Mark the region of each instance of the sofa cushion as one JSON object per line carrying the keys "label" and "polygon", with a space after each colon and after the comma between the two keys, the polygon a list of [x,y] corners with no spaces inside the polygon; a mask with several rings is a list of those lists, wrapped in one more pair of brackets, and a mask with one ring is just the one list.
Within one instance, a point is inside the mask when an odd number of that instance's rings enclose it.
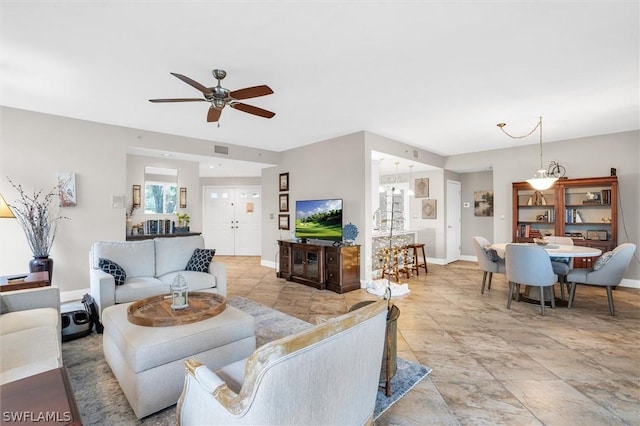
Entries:
{"label": "sofa cushion", "polygon": [[184,270],[195,249],[197,248],[204,249],[204,238],[200,234],[199,236],[154,238],[155,243],[155,276],[159,277],[171,272]]}
{"label": "sofa cushion", "polygon": [[57,328],[58,323],[60,320],[60,316],[56,308],[37,308],[21,311],[10,312],[0,315],[0,335],[8,334],[32,328],[47,326],[51,326]]}
{"label": "sofa cushion", "polygon": [[99,261],[99,268],[103,271],[113,276],[115,281],[115,285],[120,285],[124,284],[127,275],[123,268],[116,263],[108,259],[100,258]]}
{"label": "sofa cushion", "polygon": [[212,274],[193,271],[176,271],[164,275],[158,278],[160,280],[168,286],[170,285],[178,274],[181,274],[187,283],[188,289],[190,291],[197,291],[217,287],[217,278]]}
{"label": "sofa cushion", "polygon": [[0,347],[0,385],[57,368],[62,366],[62,360],[60,340],[57,327],[49,325],[47,326],[31,328],[0,336]]}
{"label": "sofa cushion", "polygon": [[185,268],[186,271],[209,272],[209,266],[215,253],[215,249],[202,249],[196,248],[194,251]]}
{"label": "sofa cushion", "polygon": [[139,241],[126,241],[122,242],[112,241],[102,241],[94,242],[92,248],[92,267],[99,270],[99,258],[109,259],[122,267],[126,271],[128,278],[139,277],[151,277],[155,276],[155,245],[153,240],[143,240]]}
{"label": "sofa cushion", "polygon": [[169,285],[153,277],[137,277],[133,278],[128,278],[123,285],[117,287],[115,295],[115,303],[123,303],[135,301],[145,298],[162,294],[169,294],[170,290]]}

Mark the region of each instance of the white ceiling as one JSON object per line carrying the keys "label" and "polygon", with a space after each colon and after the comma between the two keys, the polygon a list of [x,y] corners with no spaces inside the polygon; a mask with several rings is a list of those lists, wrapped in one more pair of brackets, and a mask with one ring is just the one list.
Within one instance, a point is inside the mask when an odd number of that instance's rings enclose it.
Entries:
{"label": "white ceiling", "polygon": [[[215,1],[144,1],[1,1],[1,105],[87,120],[276,151],[282,151],[364,129],[438,154],[449,155],[537,143],[536,134],[524,140],[509,139],[494,125],[505,121],[511,134],[527,134],[544,116],[544,142],[639,129],[639,63],[640,59],[639,8],[638,1],[561,1],[557,2],[491,1],[342,1]],[[214,86],[213,68],[223,68],[228,74],[222,85],[231,90],[267,83],[276,93],[244,102],[276,112],[271,121],[225,107],[219,127],[206,121],[207,103],[151,104],[149,98],[199,97],[199,92],[168,73],[181,73],[207,86]]]}

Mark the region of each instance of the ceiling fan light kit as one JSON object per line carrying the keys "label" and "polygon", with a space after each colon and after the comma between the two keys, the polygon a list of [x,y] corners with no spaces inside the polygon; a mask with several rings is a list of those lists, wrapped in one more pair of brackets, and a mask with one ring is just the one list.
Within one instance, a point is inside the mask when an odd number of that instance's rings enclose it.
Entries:
{"label": "ceiling fan light kit", "polygon": [[508,136],[514,139],[518,139],[525,138],[531,135],[536,129],[540,129],[539,143],[540,151],[540,169],[538,169],[532,178],[526,180],[535,190],[545,190],[551,187],[558,178],[548,176],[547,171],[543,166],[542,130],[542,117],[540,117],[538,122],[534,128],[528,133],[522,136],[514,136],[503,130],[507,123],[498,123],[497,126]]}
{"label": "ceiling fan light kit", "polygon": [[171,73],[172,75],[203,93],[204,98],[180,98],[158,99],[148,99],[153,103],[188,102],[209,102],[211,105],[207,114],[207,122],[217,122],[220,118],[223,108],[228,105],[232,108],[254,115],[271,119],[276,113],[254,106],[239,102],[241,100],[273,94],[273,90],[268,86],[264,85],[255,86],[232,91],[221,86],[221,80],[225,78],[227,74],[224,70],[219,69],[215,69],[211,72],[218,82],[217,86],[211,87],[207,87],[188,77],[177,73]]}

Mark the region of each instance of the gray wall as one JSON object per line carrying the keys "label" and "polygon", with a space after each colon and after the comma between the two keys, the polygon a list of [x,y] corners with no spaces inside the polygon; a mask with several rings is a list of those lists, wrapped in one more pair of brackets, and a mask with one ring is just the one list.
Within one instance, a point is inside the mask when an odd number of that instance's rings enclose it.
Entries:
{"label": "gray wall", "polygon": [[[461,185],[461,201],[463,205],[461,209],[461,256],[475,256],[471,242],[471,238],[476,235],[483,236],[492,242],[494,233],[494,217],[475,216],[474,211],[474,191],[480,191],[489,190],[493,191],[493,174],[491,170],[484,172],[479,172],[459,174]],[[465,208],[463,203],[469,203],[469,207]]]}
{"label": "gray wall", "polygon": [[[0,191],[10,203],[18,196],[6,180],[7,176],[30,190],[55,186],[56,172],[76,172],[78,206],[64,209],[63,214],[70,219],[62,222],[51,255],[55,262],[53,282],[64,291],[88,289],[88,255],[91,243],[97,240],[122,240],[125,236],[125,209],[112,207],[112,196],[130,196],[133,180],[127,181],[128,170],[127,151],[129,147],[151,148],[211,156],[213,142],[168,135],[1,107],[0,172]],[[280,165],[264,170],[262,177],[263,197],[263,218],[262,255],[264,261],[275,262],[276,239],[289,238],[290,232],[277,230],[278,204],[278,173],[290,172],[290,216],[296,199],[340,197],[344,199],[345,223],[351,222],[359,227],[358,245],[369,240],[371,224],[371,198],[370,153],[372,149],[452,170],[432,175],[431,189],[438,191],[438,218],[445,218],[445,177],[463,181],[463,192],[474,188],[466,188],[464,172],[492,167],[495,203],[492,241],[509,241],[511,236],[511,182],[527,179],[537,167],[538,145],[453,156],[445,158],[368,132],[359,132],[279,153],[229,145],[229,158]],[[618,168],[620,192],[619,242],[640,243],[640,130],[615,134],[589,137],[545,144],[545,161],[556,160],[563,164],[572,178],[608,175],[611,167]],[[18,274],[26,270],[31,254],[21,228],[15,220],[1,219],[0,224],[0,274]],[[444,223],[438,221],[423,226],[433,226],[435,258],[445,258]],[[191,191],[191,185],[215,184],[215,179],[203,179],[197,183],[189,177],[189,212],[201,212],[200,191]],[[481,231],[482,225],[463,224],[463,254],[468,236]],[[640,280],[640,266],[635,259],[625,277]],[[200,223],[191,222],[193,227],[201,227]]]}

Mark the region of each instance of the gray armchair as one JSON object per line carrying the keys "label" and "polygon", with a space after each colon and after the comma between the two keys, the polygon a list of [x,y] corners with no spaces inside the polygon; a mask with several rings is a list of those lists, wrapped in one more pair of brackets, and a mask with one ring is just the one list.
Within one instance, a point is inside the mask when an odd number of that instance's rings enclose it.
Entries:
{"label": "gray armchair", "polygon": [[373,424],[373,415],[380,376],[386,329],[387,301],[381,300],[298,333],[268,343],[256,350],[250,357],[213,372],[192,357],[185,364],[187,370],[184,389],[177,406],[178,425],[316,425],[347,424],[352,425]]}
{"label": "gray armchair", "polygon": [[[542,315],[545,315],[544,288],[548,286],[552,288],[558,279],[557,275],[553,273],[553,271],[550,258],[543,247],[535,245],[530,245],[508,244],[505,251],[506,267],[506,275],[510,285],[508,299],[507,308],[510,309],[513,296],[514,284],[518,289],[518,294],[520,284],[524,284],[528,286],[536,286],[540,288],[540,302]],[[555,308],[555,299],[551,290],[550,295],[551,308]]]}
{"label": "gray armchair", "polygon": [[[561,293],[561,299],[565,300],[565,285],[569,288],[566,278],[566,276],[573,267],[573,258],[565,258],[551,257],[551,262],[554,273],[558,275]],[[544,238],[549,244],[555,244],[567,246],[574,246],[574,240],[570,237],[552,236],[548,236]]]}
{"label": "gray armchair", "polygon": [[491,289],[491,285],[493,273],[498,273],[505,274],[506,270],[504,259],[498,258],[496,251],[487,248],[491,243],[483,237],[479,236],[474,236],[472,239],[474,251],[476,255],[478,264],[483,272],[483,277],[481,291],[483,295],[488,276],[488,289]]}
{"label": "gray armchair", "polygon": [[[575,297],[576,284],[590,285],[595,286],[606,287],[607,292],[610,316],[615,316],[612,288],[619,285],[635,251],[637,245],[630,243],[624,243],[615,248],[610,254],[606,253],[601,256],[602,259],[606,256],[606,262],[602,260],[596,262],[593,268],[587,269],[572,269],[567,276],[567,280],[570,284],[570,293],[569,297],[568,308],[571,308]],[[601,267],[598,263],[603,263]]]}

